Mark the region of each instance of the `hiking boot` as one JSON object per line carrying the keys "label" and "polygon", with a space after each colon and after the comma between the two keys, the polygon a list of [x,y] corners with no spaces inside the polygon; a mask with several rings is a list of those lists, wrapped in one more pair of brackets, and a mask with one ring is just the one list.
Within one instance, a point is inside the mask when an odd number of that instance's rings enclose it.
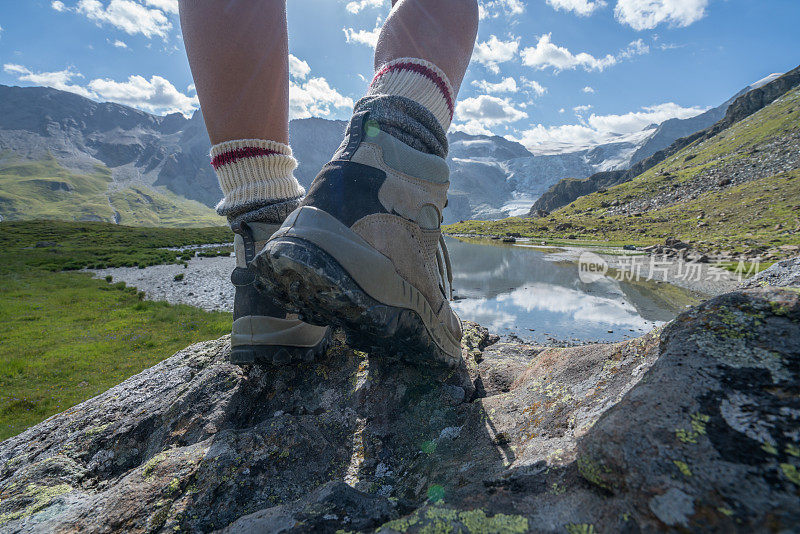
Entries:
{"label": "hiking boot", "polygon": [[353,115],[343,143],[312,184],[306,197],[251,262],[261,283],[304,319],[314,324],[329,324],[345,327],[350,345],[356,349],[396,356],[408,361],[420,361],[456,367],[461,363],[461,322],[448,303],[452,295],[452,278],[448,255],[441,233],[442,212],[449,183],[449,170],[443,158],[416,150],[389,134],[364,111]]}
{"label": "hiking boot", "polygon": [[255,272],[247,266],[272,233],[279,228],[276,224],[251,222],[239,224],[235,230],[234,247],[236,266],[231,276],[231,281],[235,287],[234,316],[231,339],[231,363],[240,365],[253,364],[282,364],[294,361],[310,361],[325,351],[330,340],[330,328],[305,324],[296,316],[290,315],[266,293],[257,289]]}

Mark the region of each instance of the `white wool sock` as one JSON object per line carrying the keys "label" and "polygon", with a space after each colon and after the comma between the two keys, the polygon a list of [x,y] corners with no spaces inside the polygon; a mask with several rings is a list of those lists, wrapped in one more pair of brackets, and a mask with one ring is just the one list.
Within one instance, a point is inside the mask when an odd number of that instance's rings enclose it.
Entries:
{"label": "white wool sock", "polygon": [[455,102],[454,92],[451,84],[445,73],[434,64],[426,60],[417,58],[398,58],[385,64],[378,69],[370,85],[367,96],[383,94],[402,96],[413,100],[427,108],[438,120],[444,131],[448,129],[453,117]]}
{"label": "white wool sock", "polygon": [[211,147],[211,163],[217,174],[224,197],[216,207],[218,212],[224,215],[301,197],[306,192],[293,175],[293,170],[298,166],[289,146],[275,141],[255,139],[243,139],[223,142]]}

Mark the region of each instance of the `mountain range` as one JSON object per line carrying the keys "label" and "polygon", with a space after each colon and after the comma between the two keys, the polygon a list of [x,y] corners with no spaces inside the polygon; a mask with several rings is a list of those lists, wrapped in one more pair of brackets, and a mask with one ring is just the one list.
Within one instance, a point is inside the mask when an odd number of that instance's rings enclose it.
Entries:
{"label": "mountain range", "polygon": [[[783,75],[736,98],[722,118],[710,127],[679,139],[628,169],[598,173],[587,179],[562,181],[538,200],[529,217],[514,217],[493,221],[467,221],[447,226],[446,231],[453,234],[471,234],[530,238],[535,242],[573,243],[577,245],[599,243],[633,246],[652,253],[650,269],[666,256],[680,256],[699,263],[718,262],[745,276],[757,272],[759,264],[796,256],[800,249],[800,66]],[[679,268],[673,279],[700,281],[699,274]],[[559,202],[553,210],[538,207],[544,201]],[[628,270],[641,268],[628,263]]]}
{"label": "mountain range", "polygon": [[[46,218],[113,221],[122,224],[206,225],[222,223],[212,209],[221,196],[215,175],[207,161],[210,144],[199,110],[189,120],[179,113],[158,116],[115,103],[99,103],[69,92],[43,87],[0,87],[0,217],[5,219]],[[451,178],[450,201],[444,215],[446,224],[467,219],[495,219],[527,213],[532,203],[562,178],[583,179],[599,171],[626,169],[682,137],[717,123],[735,98],[752,89],[752,85],[721,105],[695,117],[649,126],[632,140],[605,144],[584,150],[548,155],[535,155],[520,144],[498,136],[471,135],[461,132],[449,133]],[[317,172],[339,145],[347,122],[312,118],[291,120],[290,140],[299,165],[295,176],[307,188]]]}
{"label": "mountain range", "polygon": [[[694,143],[713,137],[733,124],[765,107],[797,85],[800,80],[800,66],[784,74],[773,74],[746,88],[717,108],[708,111],[701,115],[681,121],[667,121],[658,128],[656,133],[637,152],[644,158],[637,160],[632,158],[630,167],[597,172],[585,179],[564,178],[554,184],[536,200],[529,212],[529,216],[540,216],[567,205],[582,196],[630,181],[682,149]],[[710,126],[696,130],[695,127],[717,118]],[[670,138],[682,132],[687,133],[667,143]],[[660,135],[667,129],[671,132],[668,136]]]}

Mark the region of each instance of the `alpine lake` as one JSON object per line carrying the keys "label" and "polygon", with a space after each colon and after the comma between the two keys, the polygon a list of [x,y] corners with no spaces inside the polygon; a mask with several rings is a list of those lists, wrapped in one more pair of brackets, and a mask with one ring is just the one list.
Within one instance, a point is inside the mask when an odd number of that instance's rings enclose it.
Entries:
{"label": "alpine lake", "polygon": [[652,280],[633,280],[611,270],[590,280],[581,276],[574,251],[555,247],[536,246],[529,243],[504,243],[499,240],[448,237],[446,241],[453,269],[454,308],[463,320],[474,321],[502,336],[510,336],[538,344],[569,345],[594,341],[611,342],[637,337],[671,320],[688,306],[699,301],[698,295],[677,286]]}

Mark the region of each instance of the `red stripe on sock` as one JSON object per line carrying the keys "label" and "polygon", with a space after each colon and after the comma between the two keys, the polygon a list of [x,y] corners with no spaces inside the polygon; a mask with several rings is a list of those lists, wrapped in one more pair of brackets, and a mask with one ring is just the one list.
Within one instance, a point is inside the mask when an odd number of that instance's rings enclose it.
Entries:
{"label": "red stripe on sock", "polygon": [[244,147],[221,153],[211,159],[211,165],[216,169],[223,165],[233,163],[241,159],[253,157],[275,155],[282,155],[278,151],[266,148],[254,147]]}
{"label": "red stripe on sock", "polygon": [[370,85],[374,84],[377,79],[390,72],[398,70],[410,70],[426,77],[432,81],[440,90],[444,97],[452,120],[454,112],[454,106],[452,96],[449,91],[445,82],[435,71],[423,65],[409,62],[405,62],[388,65],[376,73]]}

